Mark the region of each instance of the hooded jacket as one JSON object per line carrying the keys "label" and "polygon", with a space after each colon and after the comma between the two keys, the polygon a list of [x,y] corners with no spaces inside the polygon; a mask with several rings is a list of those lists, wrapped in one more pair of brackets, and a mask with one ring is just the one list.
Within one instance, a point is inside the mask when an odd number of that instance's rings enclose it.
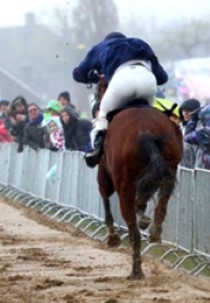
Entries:
{"label": "hooded jacket", "polygon": [[119,66],[126,62],[130,60],[142,60],[151,61],[152,71],[156,78],[158,86],[167,82],[168,76],[166,72],[163,68],[159,63],[158,59],[155,54],[151,48],[147,43],[140,39],[136,38],[127,38],[123,35],[121,36],[108,36],[101,42],[95,45],[88,53],[82,62],[73,71],[73,77],[76,81],[84,83],[98,83],[98,79],[95,74],[90,71],[97,70],[100,74],[104,74],[108,84],[111,79],[114,73]]}
{"label": "hooded jacket", "polygon": [[66,107],[61,111],[61,115],[64,111],[65,112],[70,116],[70,121],[66,124],[61,120],[63,127],[64,132],[65,144],[66,149],[74,150],[83,151],[85,152],[90,151],[90,132],[92,128],[92,124],[89,120],[83,119],[78,118],[78,117],[75,112],[75,110],[70,107]]}
{"label": "hooded jacket", "polygon": [[24,144],[30,146],[30,148],[37,150],[41,148],[45,148],[46,147],[46,143],[45,140],[47,136],[47,133],[44,127],[41,127],[41,125],[43,118],[43,114],[41,113],[40,112],[39,117],[36,121],[29,120],[24,129]]}
{"label": "hooded jacket", "polygon": [[[28,107],[27,103],[24,97],[22,96],[18,96],[11,102],[10,107],[8,112],[8,116],[11,117],[12,117],[16,120],[17,124],[11,126],[11,133],[16,139],[17,144],[18,142],[18,152],[20,152],[24,149],[23,148],[24,128],[28,121],[28,111],[27,107]],[[24,108],[24,109],[21,113],[17,113],[16,110],[15,105],[18,103],[16,102],[20,102],[23,104]],[[17,121],[16,119],[16,115],[19,114],[25,115],[26,119],[25,121]]]}

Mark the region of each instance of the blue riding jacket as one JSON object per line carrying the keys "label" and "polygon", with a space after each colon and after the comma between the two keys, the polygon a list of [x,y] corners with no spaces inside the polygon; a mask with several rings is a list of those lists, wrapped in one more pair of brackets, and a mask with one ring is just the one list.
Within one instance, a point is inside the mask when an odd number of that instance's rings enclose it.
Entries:
{"label": "blue riding jacket", "polygon": [[161,85],[167,82],[168,76],[166,72],[160,64],[155,54],[151,48],[147,43],[140,39],[136,38],[116,38],[104,40],[93,47],[87,54],[83,61],[73,71],[73,77],[76,81],[84,83],[98,83],[99,79],[91,70],[97,70],[100,74],[104,74],[108,84],[111,79],[116,69],[122,64],[130,60],[146,60],[151,62],[152,71],[155,76],[157,81],[157,85]]}

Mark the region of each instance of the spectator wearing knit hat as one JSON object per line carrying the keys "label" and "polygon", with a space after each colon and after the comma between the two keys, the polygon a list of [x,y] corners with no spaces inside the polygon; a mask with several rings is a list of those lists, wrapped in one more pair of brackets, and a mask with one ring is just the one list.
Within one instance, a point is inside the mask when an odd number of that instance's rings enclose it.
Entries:
{"label": "spectator wearing knit hat", "polygon": [[68,106],[70,106],[71,102],[70,93],[67,91],[63,91],[65,92],[61,92],[58,96],[57,100],[60,102],[63,107]]}
{"label": "spectator wearing knit hat", "polygon": [[184,141],[188,143],[197,145],[197,146],[201,152],[200,162],[196,161],[195,166],[195,167],[202,168],[209,170],[210,170],[210,104],[206,104],[206,105],[201,107],[197,109],[192,113],[191,114],[191,118],[189,122],[187,123],[184,137]]}
{"label": "spectator wearing knit hat", "polygon": [[[181,125],[183,136],[185,136],[186,132],[189,132],[189,127],[194,119],[195,121],[196,119],[196,125],[192,124],[196,127],[196,129],[200,127],[200,121],[198,121],[198,111],[200,108],[200,102],[196,99],[187,99],[180,105],[179,110]],[[181,165],[191,169],[193,169],[196,167],[201,167],[203,163],[202,160],[202,151],[198,145],[187,142],[183,139],[183,146],[184,150]]]}
{"label": "spectator wearing knit hat", "polygon": [[43,128],[44,127],[48,124],[49,120],[53,117],[56,117],[57,120],[60,121],[60,113],[62,109],[62,107],[60,103],[56,100],[50,100],[47,105],[47,106],[44,110],[44,119],[42,123]]}
{"label": "spectator wearing knit hat", "polygon": [[18,147],[17,151],[22,153],[23,148],[24,128],[28,121],[28,107],[26,99],[22,96],[17,96],[11,103],[8,112],[8,116],[10,117],[10,121],[12,125],[11,132],[11,134],[15,137],[15,141],[18,143]]}
{"label": "spectator wearing knit hat", "polygon": [[62,108],[61,104],[56,100],[50,100],[47,105],[46,111],[48,111],[49,112],[51,116],[55,116],[59,115]]}
{"label": "spectator wearing knit hat", "polygon": [[70,94],[68,91],[63,91],[65,92],[62,92],[59,94],[57,99],[58,101],[62,106],[62,107],[66,107],[68,106],[72,108],[73,109],[74,109],[76,115],[79,116],[79,115],[76,110],[76,107],[71,103],[71,99]]}
{"label": "spectator wearing knit hat", "polygon": [[91,147],[90,138],[90,132],[92,128],[92,124],[89,120],[83,119],[78,118],[78,117],[75,113],[75,112],[71,107],[67,106],[68,107],[63,108],[60,115],[61,122],[63,126],[65,142],[65,145],[66,149],[71,150],[76,150],[86,152],[90,151]]}
{"label": "spectator wearing knit hat", "polygon": [[40,109],[35,103],[28,104],[29,120],[24,129],[24,144],[37,151],[40,149],[47,147],[47,142],[46,137],[47,139],[47,133],[44,127],[42,127],[43,115],[42,111]]}

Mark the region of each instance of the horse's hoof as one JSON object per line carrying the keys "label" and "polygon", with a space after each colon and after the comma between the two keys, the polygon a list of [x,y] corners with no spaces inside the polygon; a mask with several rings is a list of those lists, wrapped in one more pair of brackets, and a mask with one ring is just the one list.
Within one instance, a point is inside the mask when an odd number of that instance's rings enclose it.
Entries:
{"label": "horse's hoof", "polygon": [[139,221],[139,228],[143,230],[148,228],[149,224],[150,226],[151,221],[150,217],[146,216],[147,215],[142,215],[141,219]]}
{"label": "horse's hoof", "polygon": [[141,269],[140,271],[136,272],[132,272],[131,275],[129,275],[127,279],[130,280],[141,280],[145,279],[145,276],[143,272],[142,271]]}
{"label": "horse's hoof", "polygon": [[108,235],[108,239],[107,243],[109,247],[116,247],[120,245],[121,244],[121,240],[120,236],[116,233],[114,234],[110,234]]}
{"label": "horse's hoof", "polygon": [[150,225],[149,230],[149,239],[148,239],[150,243],[161,243],[161,242],[162,226],[160,225]]}
{"label": "horse's hoof", "polygon": [[149,240],[148,238],[149,243],[156,243],[161,244],[162,240],[161,242],[161,237],[155,236],[157,237],[151,236],[149,236]]}

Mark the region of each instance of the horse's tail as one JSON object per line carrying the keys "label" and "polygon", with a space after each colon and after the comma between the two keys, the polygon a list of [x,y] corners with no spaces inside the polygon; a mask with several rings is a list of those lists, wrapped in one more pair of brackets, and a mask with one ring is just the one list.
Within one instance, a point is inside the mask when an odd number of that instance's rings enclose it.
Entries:
{"label": "horse's tail", "polygon": [[145,167],[138,176],[136,181],[137,197],[145,198],[148,199],[152,197],[154,193],[158,190],[163,182],[167,182],[173,178],[174,178],[174,174],[169,168],[162,154],[163,147],[166,142],[166,138],[160,137],[155,136],[150,134],[144,134],[139,137],[139,144],[141,153],[141,157],[143,157],[142,161],[146,164]]}

